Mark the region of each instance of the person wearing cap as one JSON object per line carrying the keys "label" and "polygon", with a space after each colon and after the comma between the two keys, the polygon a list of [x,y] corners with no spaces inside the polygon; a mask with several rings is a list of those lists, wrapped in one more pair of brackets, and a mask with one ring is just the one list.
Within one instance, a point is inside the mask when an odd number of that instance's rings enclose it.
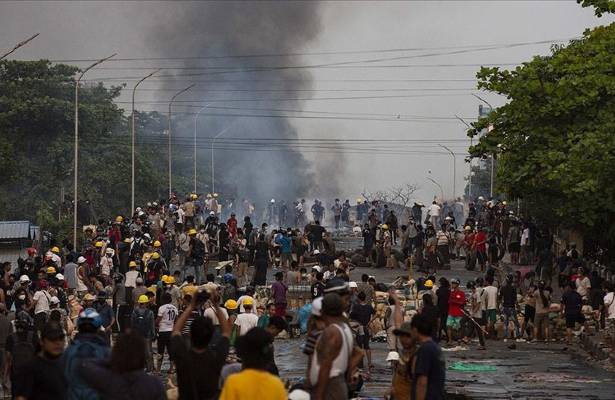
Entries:
{"label": "person wearing cap", "polygon": [[31,400],[62,399],[66,398],[66,385],[61,357],[64,351],[64,344],[65,334],[58,322],[52,321],[44,325],[41,330],[40,346],[41,350],[38,354],[25,365],[23,371],[23,379],[13,389],[13,395],[15,399],[24,399]]}
{"label": "person wearing cap", "polygon": [[346,322],[344,315],[345,305],[341,297],[337,293],[331,292],[323,296],[321,314],[326,327],[318,339],[315,350],[311,358],[309,373],[309,381],[312,387],[312,400],[330,399],[329,400],[347,399],[349,394],[346,379],[348,372],[352,373],[363,356],[363,352],[354,348],[354,341],[352,331]]}
{"label": "person wearing cap", "polygon": [[9,368],[9,374],[11,386],[15,391],[19,383],[23,381],[22,377],[24,373],[24,368],[31,359],[35,356],[35,352],[38,345],[38,338],[33,328],[32,319],[28,313],[24,311],[18,311],[15,316],[14,325],[14,331],[7,336],[5,349]]}
{"label": "person wearing cap", "polygon": [[268,372],[269,361],[273,356],[273,338],[266,330],[259,328],[254,328],[244,336],[240,337],[237,344],[237,352],[242,361],[242,371],[231,375],[226,378],[219,400],[249,400],[254,399],[287,400],[288,398],[284,385],[279,378]]}
{"label": "person wearing cap", "polygon": [[47,320],[48,315],[50,308],[49,303],[51,296],[48,292],[48,283],[45,279],[38,282],[39,288],[34,294],[32,298],[34,309],[34,322],[36,330],[40,332]]}
{"label": "person wearing cap", "polygon": [[99,314],[101,318],[101,326],[108,341],[110,343],[112,328],[115,323],[116,319],[111,305],[107,302],[108,296],[105,291],[100,291],[96,297],[96,301],[94,304],[94,308]]}
{"label": "person wearing cap", "polygon": [[391,386],[388,392],[393,399],[410,399],[412,392],[412,361],[416,352],[417,346],[416,340],[412,335],[411,322],[404,322],[397,328],[393,330],[393,334],[395,335],[400,346],[399,352],[397,355],[396,365],[393,371],[393,376]]}
{"label": "person wearing cap", "polygon": [[115,252],[111,247],[107,247],[104,254],[101,258],[99,262],[100,268],[100,274],[104,281],[106,283],[110,282],[111,271],[113,271],[114,267],[114,258]]}
{"label": "person wearing cap", "polygon": [[187,259],[190,260],[190,264],[194,270],[194,274],[196,282],[199,283],[200,281],[200,275],[203,269],[205,257],[207,252],[206,245],[200,239],[196,237],[197,233],[196,229],[192,228],[188,231],[189,239],[189,249],[187,255]]}
{"label": "person wearing cap", "polygon": [[155,337],[155,318],[152,310],[148,307],[150,300],[148,296],[142,293],[137,300],[137,305],[134,309],[131,316],[131,325],[132,329],[143,337],[145,341],[146,362],[147,366],[146,369],[148,372],[152,372],[154,368],[152,349],[152,341]]}
{"label": "person wearing cap", "polygon": [[[248,297],[242,300],[242,305],[245,311],[239,314],[235,320],[234,324],[237,328],[238,332],[238,336],[244,335],[251,329],[257,326],[258,322],[258,318],[257,314],[253,312],[254,306],[254,300],[252,297]],[[277,312],[277,306],[276,309]]]}
{"label": "person wearing cap", "polygon": [[410,323],[410,331],[413,338],[415,339],[419,346],[416,352],[412,377],[412,386],[413,400],[441,400],[446,398],[445,389],[445,362],[440,347],[432,340],[431,333],[432,327],[430,321],[420,314],[415,314]]}
{"label": "person wearing cap", "polygon": [[[229,339],[231,332],[231,325],[219,305],[220,300],[218,292],[213,291],[209,300],[211,306],[220,323],[220,337],[212,343],[215,329],[211,319],[198,315],[194,318],[189,328],[190,346],[182,334],[187,321],[193,317],[193,312],[202,306],[199,302],[201,298],[198,293],[191,297],[186,307],[177,320],[173,328],[169,350],[171,357],[177,368],[177,378],[180,400],[196,400],[217,398],[220,373],[227,357],[229,348]],[[199,371],[198,377],[195,371]],[[211,348],[215,346],[215,351]]]}

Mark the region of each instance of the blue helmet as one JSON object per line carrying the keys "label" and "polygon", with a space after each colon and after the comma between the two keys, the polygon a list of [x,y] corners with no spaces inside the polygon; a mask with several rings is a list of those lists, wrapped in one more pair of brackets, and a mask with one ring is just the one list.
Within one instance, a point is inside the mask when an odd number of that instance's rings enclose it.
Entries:
{"label": "blue helmet", "polygon": [[87,308],[80,313],[77,323],[78,326],[89,324],[93,325],[95,328],[99,328],[102,324],[102,318],[96,310],[92,308]]}

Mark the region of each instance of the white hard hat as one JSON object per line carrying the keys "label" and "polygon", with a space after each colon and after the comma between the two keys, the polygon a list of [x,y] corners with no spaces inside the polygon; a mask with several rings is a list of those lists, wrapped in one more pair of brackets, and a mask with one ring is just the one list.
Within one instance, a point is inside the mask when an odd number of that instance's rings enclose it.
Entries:
{"label": "white hard hat", "polygon": [[398,361],[400,358],[399,353],[394,351],[392,351],[388,353],[386,360],[387,362],[390,361]]}
{"label": "white hard hat", "polygon": [[215,212],[214,211],[210,211],[209,215],[211,216],[215,215]]}
{"label": "white hard hat", "polygon": [[77,263],[80,264],[85,263],[86,261],[85,257],[81,256],[77,259]]}
{"label": "white hard hat", "polygon": [[28,282],[30,282],[30,278],[26,275],[21,275],[19,279],[19,282],[23,283]]}
{"label": "white hard hat", "polygon": [[358,286],[356,282],[354,281],[350,281],[349,284],[349,288],[358,288]]}
{"label": "white hard hat", "polygon": [[52,296],[50,299],[50,303],[53,304],[59,304],[60,302],[60,301],[57,296]]}
{"label": "white hard hat", "polygon": [[271,203],[275,203],[275,199],[271,199]]}
{"label": "white hard hat", "polygon": [[318,316],[319,317],[321,316],[322,304],[323,296],[315,298],[312,302],[312,307],[311,311],[312,315]]}
{"label": "white hard hat", "polygon": [[321,272],[322,270],[322,268],[320,266],[316,265],[317,266],[313,266],[312,269],[312,270],[316,270],[317,272]]}
{"label": "white hard hat", "polygon": [[55,278],[58,280],[63,280],[65,279],[63,275],[60,273],[59,273],[55,275]]}
{"label": "white hard hat", "polygon": [[310,400],[310,394],[304,390],[300,389],[296,389],[291,392],[290,392],[288,396],[288,400]]}

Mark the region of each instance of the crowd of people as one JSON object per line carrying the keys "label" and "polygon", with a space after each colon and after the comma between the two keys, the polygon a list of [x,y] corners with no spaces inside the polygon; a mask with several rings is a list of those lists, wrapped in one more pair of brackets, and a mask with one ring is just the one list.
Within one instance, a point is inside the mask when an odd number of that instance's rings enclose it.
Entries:
{"label": "crowd of people", "polygon": [[[415,202],[405,224],[385,202],[358,200],[351,218],[349,201],[335,200],[331,209],[333,230],[348,229],[363,237],[363,251],[351,255],[336,250],[332,235],[321,223],[326,210],[317,199],[310,210],[314,218],[308,222],[299,211],[288,228],[285,203],[272,201],[261,218],[245,214],[241,226],[234,211],[221,209],[217,195],[189,195],[181,201],[177,196],[136,209],[134,214],[84,227],[79,250],[67,241],[46,249],[28,248],[28,256],[14,265],[4,262],[0,290],[0,343],[3,347],[3,390],[18,399],[139,399],[143,398],[216,399],[346,399],[359,392],[373,367],[371,347],[378,292],[387,293],[388,306],[383,320],[393,377],[387,396],[396,399],[444,399],[445,368],[438,342],[479,340],[479,349],[486,349],[486,339],[552,340],[557,316],[562,313],[569,343],[576,323],[588,326],[586,306],[591,305],[601,327],[613,333],[615,326],[614,288],[584,270],[582,257],[573,245],[558,258],[549,255],[544,246],[532,245],[540,238],[531,225],[520,222],[505,202],[479,200],[465,214],[462,202],[426,206]],[[274,338],[283,331],[290,331],[287,294],[291,285],[310,286],[311,293],[303,352],[308,357],[305,380],[290,386],[279,378],[274,355]],[[422,304],[410,319],[396,290],[363,273],[360,282],[351,281],[349,273],[363,261],[377,267],[415,269],[423,274],[410,282]],[[438,272],[449,267],[450,259],[463,257],[468,270],[480,265],[481,276],[462,287],[460,281],[439,276]],[[512,262],[538,262],[535,271],[502,275],[501,259],[509,253]],[[565,289],[559,302],[551,286],[556,275],[559,287]],[[295,210],[306,209],[303,200],[295,202]],[[263,297],[258,288],[267,288]],[[247,204],[243,214],[253,209]]]}

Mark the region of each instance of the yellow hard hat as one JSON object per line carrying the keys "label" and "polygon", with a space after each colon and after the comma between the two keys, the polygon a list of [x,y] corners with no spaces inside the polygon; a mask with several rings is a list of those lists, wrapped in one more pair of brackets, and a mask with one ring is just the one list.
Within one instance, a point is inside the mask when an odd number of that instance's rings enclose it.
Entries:
{"label": "yellow hard hat", "polygon": [[502,203],[505,207],[507,204],[507,202],[506,201],[502,201]]}
{"label": "yellow hard hat", "polygon": [[161,247],[161,242],[157,240],[156,240],[153,245],[155,247]]}
{"label": "yellow hard hat", "polygon": [[[224,304],[224,306],[226,309],[233,310],[237,309],[238,305],[237,301],[236,301],[232,299],[228,299]],[[244,300],[244,304],[246,304],[245,302]]]}
{"label": "yellow hard hat", "polygon": [[165,274],[166,275],[162,275],[161,280],[163,283],[167,283],[167,280],[169,276]]}
{"label": "yellow hard hat", "polygon": [[156,252],[155,251],[152,255],[152,259],[156,260],[160,259],[160,254]]}
{"label": "yellow hard hat", "polygon": [[387,224],[382,224],[381,228],[384,230],[388,230],[389,228]]}
{"label": "yellow hard hat", "polygon": [[196,235],[197,233],[196,229],[193,228],[189,230],[188,234],[191,235]]}
{"label": "yellow hard hat", "polygon": [[130,243],[131,241],[131,239],[127,237],[127,238],[124,239],[124,243]]}
{"label": "yellow hard hat", "polygon": [[166,282],[164,283],[171,284],[175,284],[176,280],[175,280],[174,276],[168,276]]}
{"label": "yellow hard hat", "polygon": [[193,194],[195,193],[191,194],[191,199],[193,199],[193,200],[198,198],[197,194]]}
{"label": "yellow hard hat", "polygon": [[56,269],[52,266],[49,266],[46,271],[48,275],[49,274],[54,274],[56,273]]}
{"label": "yellow hard hat", "polygon": [[115,220],[118,224],[119,223],[123,222],[123,217],[121,216],[117,216]]}
{"label": "yellow hard hat", "polygon": [[57,246],[53,246],[55,247],[52,247],[51,252],[55,253],[59,253],[60,251],[60,250]]}
{"label": "yellow hard hat", "polygon": [[95,247],[100,248],[104,247],[103,246],[103,242],[102,241],[98,241],[95,243]]}
{"label": "yellow hard hat", "polygon": [[357,198],[356,202],[359,204],[363,203],[362,202],[362,199],[361,198]]}
{"label": "yellow hard hat", "polygon": [[134,268],[138,267],[137,266],[137,263],[134,261],[130,261],[128,266],[131,268],[135,267]]}
{"label": "yellow hard hat", "polygon": [[254,303],[254,299],[252,297],[248,296],[243,300],[242,304],[245,306],[246,305],[253,305]]}
{"label": "yellow hard hat", "polygon": [[140,295],[138,299],[138,303],[140,304],[144,304],[149,303],[149,297],[146,295]]}
{"label": "yellow hard hat", "polygon": [[426,280],[424,284],[424,286],[428,288],[432,288],[433,286],[433,282],[430,280]]}
{"label": "yellow hard hat", "polygon": [[469,231],[471,230],[471,227],[470,226],[466,226],[465,225],[464,230]]}

